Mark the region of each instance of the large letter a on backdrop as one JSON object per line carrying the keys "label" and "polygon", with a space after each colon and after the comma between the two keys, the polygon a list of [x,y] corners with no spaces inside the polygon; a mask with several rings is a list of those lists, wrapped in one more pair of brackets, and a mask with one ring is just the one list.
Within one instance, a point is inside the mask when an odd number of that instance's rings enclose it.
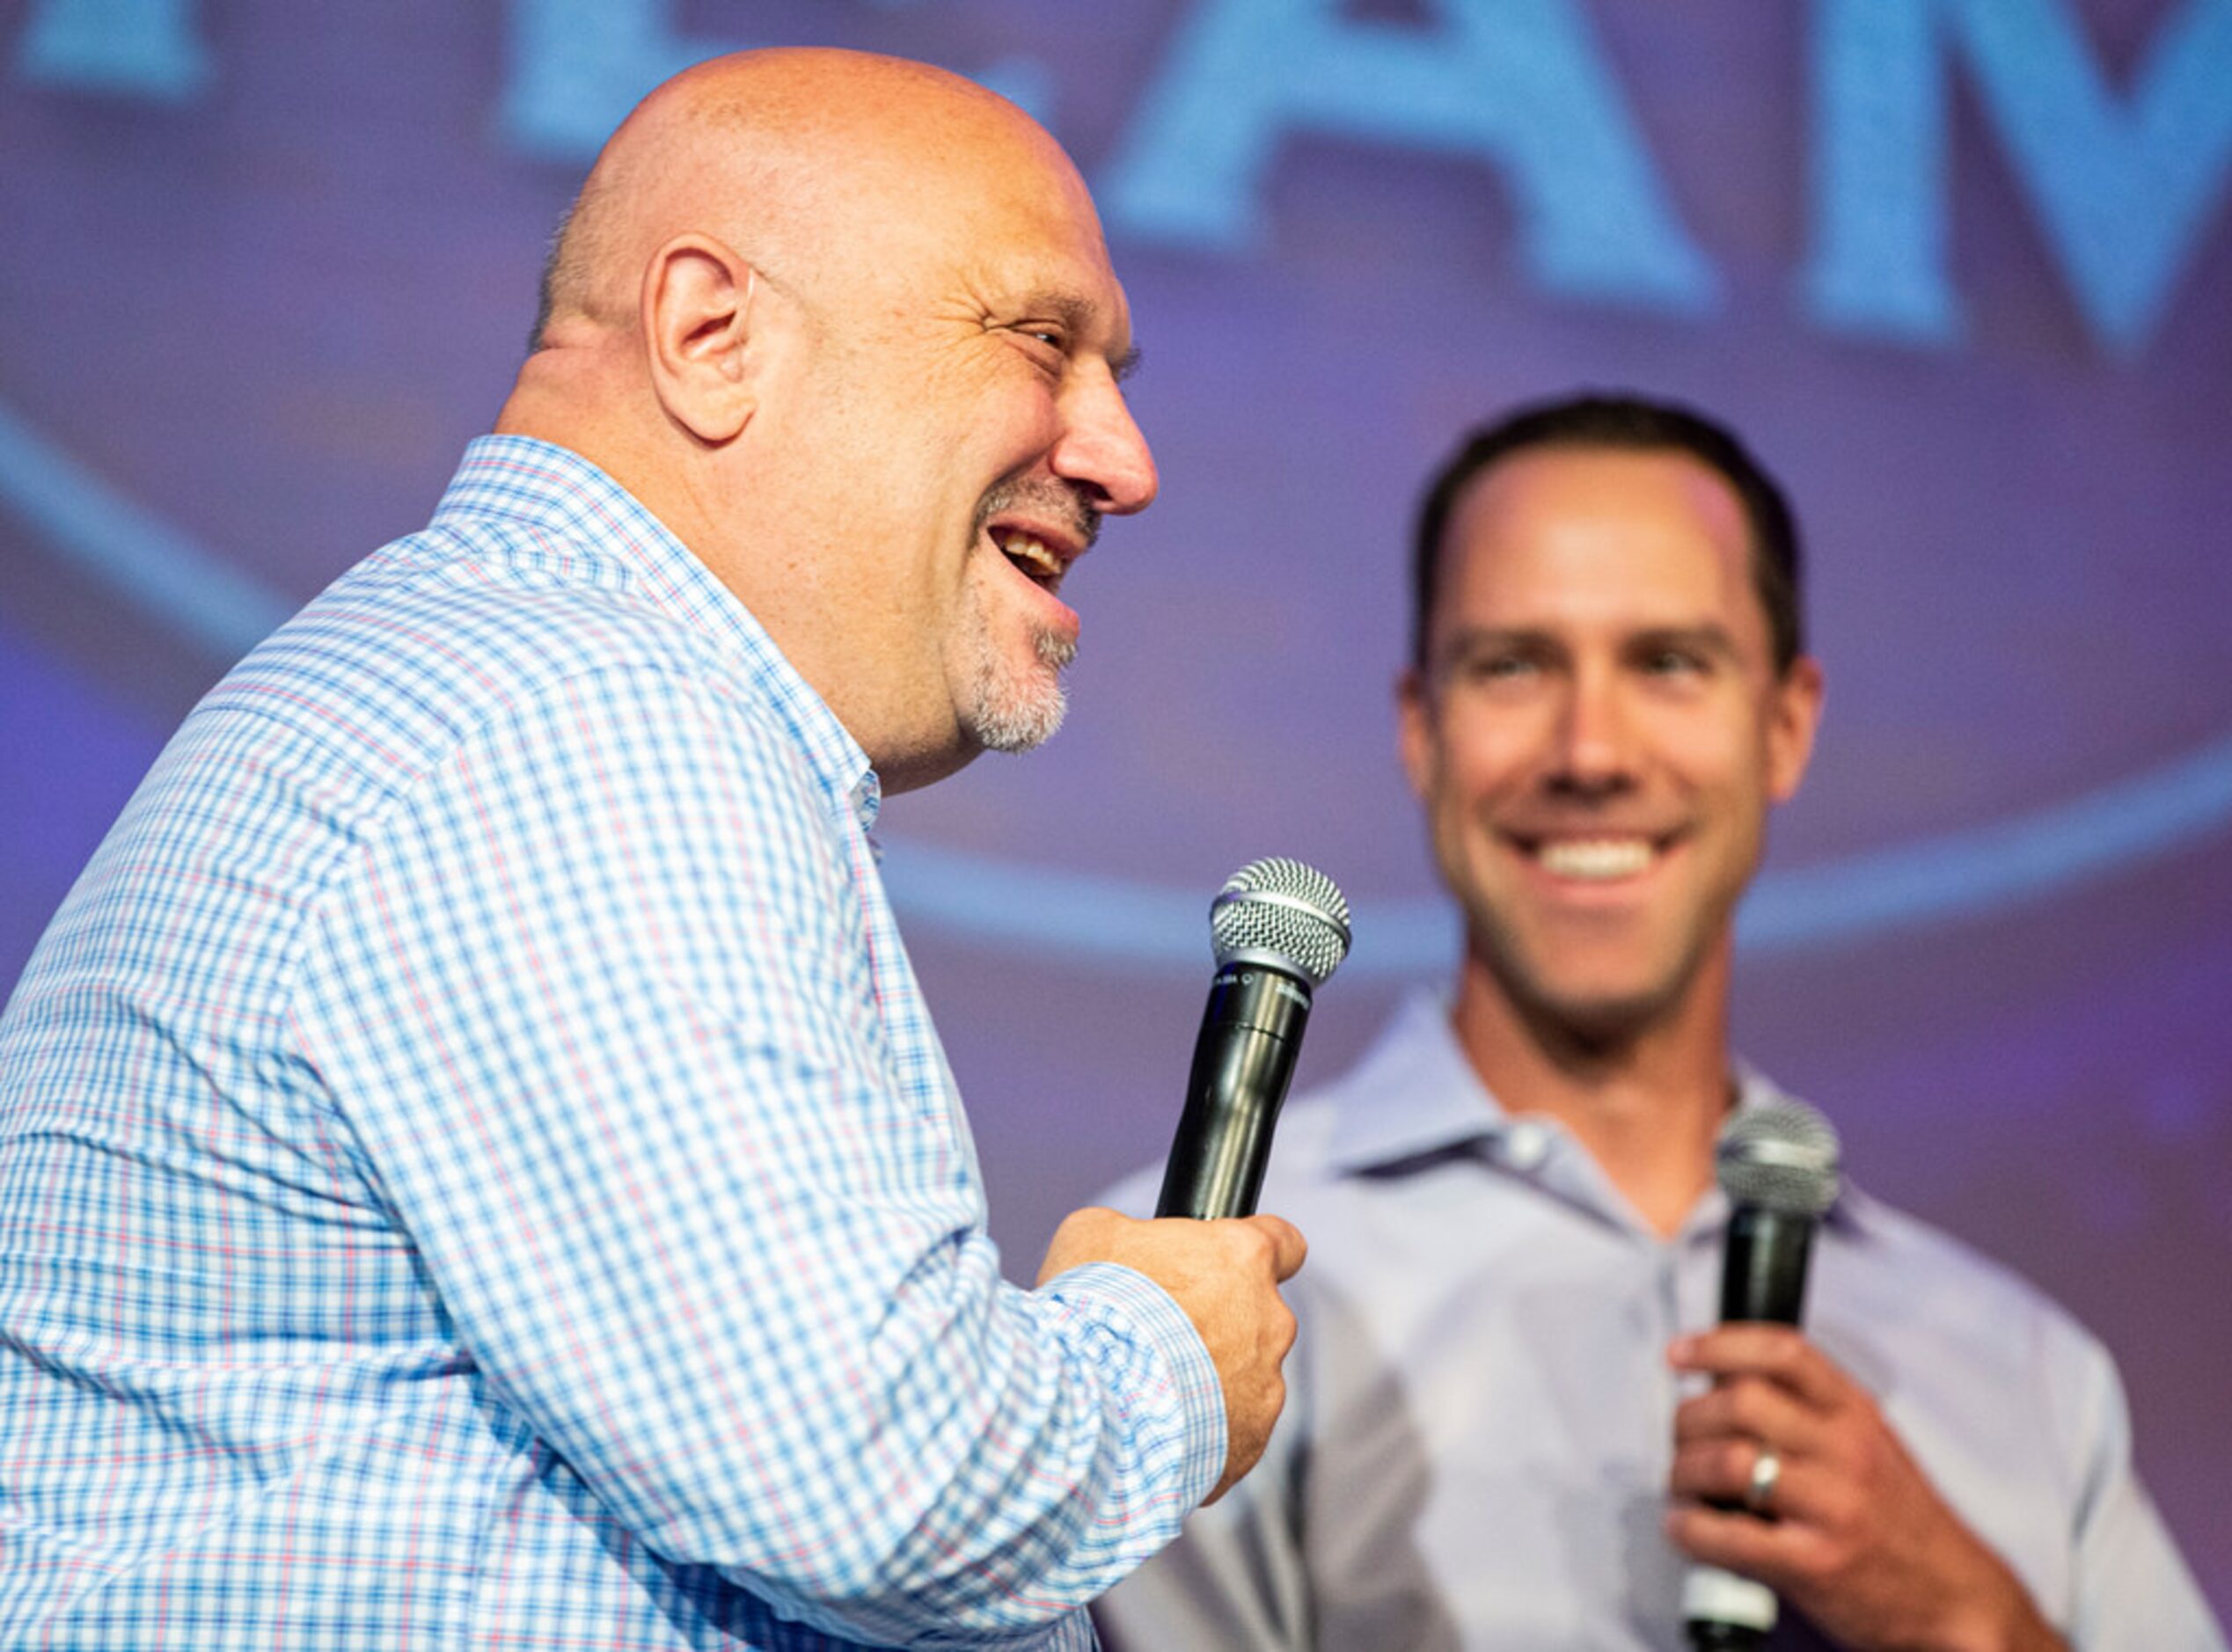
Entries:
{"label": "large letter a on backdrop", "polygon": [[1506,177],[1520,223],[1523,255],[1533,280],[1559,293],[1678,310],[1701,310],[1716,296],[1716,274],[1678,221],[1614,81],[1571,0],[1438,0],[1438,28],[1423,30],[1342,18],[1338,0],[1204,0],[1187,19],[1096,191],[1113,229],[1139,238],[1193,245],[1243,246],[1260,231],[1260,188],[1282,137],[1295,130],[1349,136],[1486,160]]}

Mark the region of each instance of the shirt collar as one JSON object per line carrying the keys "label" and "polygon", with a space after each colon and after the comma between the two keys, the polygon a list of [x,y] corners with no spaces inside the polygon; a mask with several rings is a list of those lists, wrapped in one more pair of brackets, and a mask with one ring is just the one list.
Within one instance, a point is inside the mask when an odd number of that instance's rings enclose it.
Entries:
{"label": "shirt collar", "polygon": [[1511,1116],[1482,1085],[1455,1037],[1445,1001],[1439,994],[1422,989],[1411,992],[1359,1063],[1340,1084],[1328,1158],[1336,1173],[1356,1173],[1425,1156],[1469,1143],[1495,1141],[1510,1129]]}
{"label": "shirt collar", "polygon": [[741,659],[802,750],[832,805],[851,812],[865,833],[874,827],[882,802],[880,782],[864,750],[787,658],[743,603],[631,493],[594,464],[565,448],[526,436],[484,435],[470,443],[434,517],[434,526],[454,526],[465,519],[494,517],[564,541],[565,553],[610,568],[621,584]]}
{"label": "shirt collar", "polygon": [[[1456,1037],[1446,998],[1439,992],[1421,989],[1411,992],[1359,1063],[1336,1087],[1328,1164],[1336,1175],[1357,1175],[1471,1147],[1526,1171],[1539,1157],[1539,1132],[1560,1128],[1545,1121],[1515,1118],[1482,1082]],[[1774,1082],[1739,1058],[1733,1067],[1739,1110],[1789,1099]],[[1864,1215],[1868,1202],[1845,1179],[1829,1219],[1843,1222]],[[1698,1217],[1709,1221],[1725,1218],[1725,1197],[1714,1187],[1701,1203]],[[1514,1143],[1515,1132],[1535,1135],[1535,1141]],[[1506,1153],[1502,1149],[1519,1144],[1528,1151]]]}

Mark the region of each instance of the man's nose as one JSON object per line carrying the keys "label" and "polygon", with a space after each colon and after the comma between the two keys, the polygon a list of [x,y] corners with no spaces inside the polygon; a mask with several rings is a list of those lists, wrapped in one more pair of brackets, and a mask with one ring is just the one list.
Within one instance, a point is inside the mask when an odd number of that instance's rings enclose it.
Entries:
{"label": "man's nose", "polygon": [[1106,515],[1128,515],[1145,508],[1155,497],[1160,483],[1153,456],[1112,374],[1103,372],[1072,387],[1069,425],[1051,459],[1056,473],[1084,487],[1095,508]]}
{"label": "man's nose", "polygon": [[1632,780],[1636,770],[1635,730],[1631,708],[1626,703],[1615,672],[1584,668],[1573,676],[1559,721],[1554,760],[1555,775],[1563,784],[1579,790],[1601,791]]}

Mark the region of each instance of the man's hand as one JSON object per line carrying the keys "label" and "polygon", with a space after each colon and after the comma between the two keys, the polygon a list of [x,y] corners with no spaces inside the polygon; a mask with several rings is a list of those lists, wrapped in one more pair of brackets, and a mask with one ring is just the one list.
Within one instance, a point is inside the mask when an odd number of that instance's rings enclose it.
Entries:
{"label": "man's hand", "polygon": [[[1793,1328],[1750,1323],[1725,1327],[1673,1342],[1668,1358],[1676,1370],[1715,1377],[1716,1385],[1678,1407],[1670,1487],[1677,1501],[1667,1519],[1670,1539],[1694,1559],[1760,1581],[1801,1609],[1824,1631],[1851,1648],[2060,1648],[2066,1644],[2045,1624],[2014,1574],[1945,1505],[1887,1423],[1871,1395]],[[1780,1459],[1763,1520],[1743,1509],[1763,1450]],[[1729,1504],[1728,1509],[1702,1506],[1706,1498]]]}
{"label": "man's hand", "polygon": [[1300,1233],[1284,1220],[1270,1215],[1210,1221],[1178,1217],[1141,1222],[1102,1208],[1086,1208],[1070,1215],[1057,1229],[1039,1272],[1039,1283],[1086,1261],[1111,1261],[1131,1268],[1159,1283],[1185,1311],[1203,1339],[1220,1379],[1226,1414],[1228,1448],[1224,1473],[1205,1502],[1215,1502],[1259,1459],[1285,1399],[1280,1366],[1296,1337],[1296,1321],[1277,1289],[1301,1268],[1306,1247]]}

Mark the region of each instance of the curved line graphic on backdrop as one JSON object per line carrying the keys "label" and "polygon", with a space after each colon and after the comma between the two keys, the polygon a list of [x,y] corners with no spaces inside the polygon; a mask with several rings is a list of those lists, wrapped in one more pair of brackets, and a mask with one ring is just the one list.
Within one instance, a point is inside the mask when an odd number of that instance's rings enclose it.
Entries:
{"label": "curved line graphic on backdrop", "polygon": [[[1741,911],[1738,933],[1753,956],[1849,943],[1912,925],[1972,918],[2028,903],[2204,838],[2232,822],[2232,735],[2145,772],[2025,815],[1810,866],[1767,872],[1756,882]],[[1205,957],[1207,888],[1182,890],[1057,868],[1013,864],[919,842],[888,839],[886,865],[893,902],[914,920],[960,938],[1123,967],[1193,967]],[[292,605],[120,493],[0,405],[0,494],[61,552],[215,656],[230,663],[283,619]],[[1356,948],[1343,972],[1351,977],[1408,977],[1440,972],[1455,954],[1457,922],[1446,902],[1430,898],[1361,903],[1355,910]]]}

